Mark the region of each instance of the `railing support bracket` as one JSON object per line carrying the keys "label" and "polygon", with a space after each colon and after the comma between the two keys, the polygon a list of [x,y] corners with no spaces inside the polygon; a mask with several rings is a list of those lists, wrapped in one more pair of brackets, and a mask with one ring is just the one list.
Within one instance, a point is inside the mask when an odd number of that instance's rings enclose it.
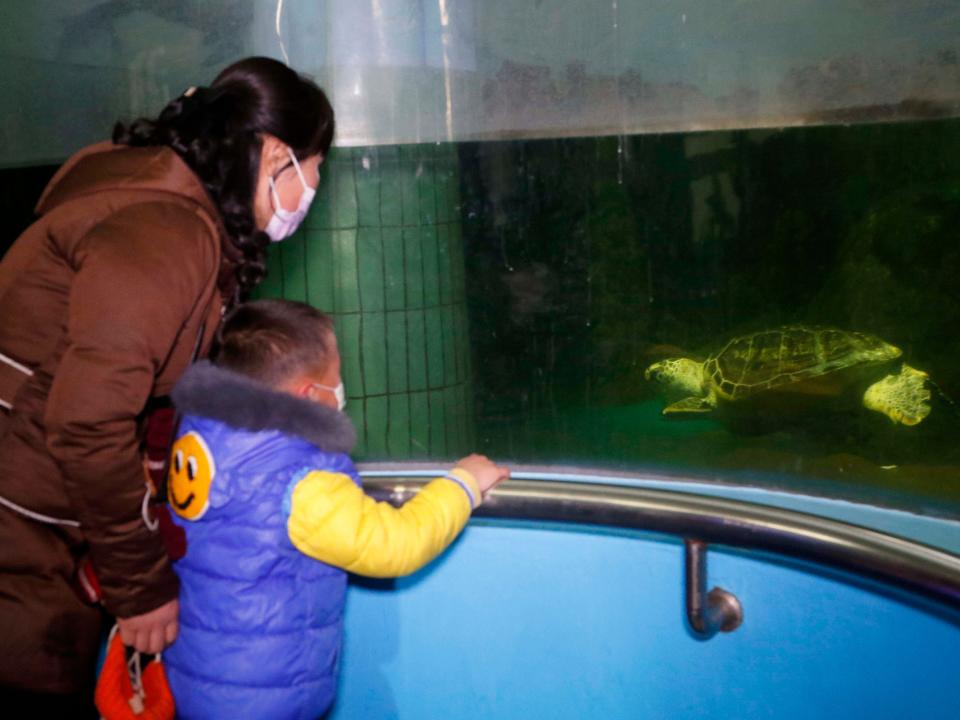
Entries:
{"label": "railing support bracket", "polygon": [[707,567],[706,560],[707,542],[693,539],[685,539],[685,587],[687,619],[693,632],[702,639],[709,639],[718,632],[731,632],[741,625],[743,618],[742,606],[735,595],[719,587],[714,587],[707,593]]}

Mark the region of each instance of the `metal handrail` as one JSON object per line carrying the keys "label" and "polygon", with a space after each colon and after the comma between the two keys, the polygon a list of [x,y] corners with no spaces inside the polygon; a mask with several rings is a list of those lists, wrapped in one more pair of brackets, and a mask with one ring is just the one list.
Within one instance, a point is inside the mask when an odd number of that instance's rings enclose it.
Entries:
{"label": "metal handrail", "polygon": [[[612,527],[667,534],[706,542],[779,554],[864,577],[933,601],[952,610],[960,610],[960,557],[918,542],[857,525],[790,510],[685,492],[578,482],[512,480],[496,488],[473,514],[477,517]],[[385,465],[377,476],[364,478],[365,489],[375,498],[399,505],[411,498],[428,479],[418,468],[397,468],[384,477]]]}

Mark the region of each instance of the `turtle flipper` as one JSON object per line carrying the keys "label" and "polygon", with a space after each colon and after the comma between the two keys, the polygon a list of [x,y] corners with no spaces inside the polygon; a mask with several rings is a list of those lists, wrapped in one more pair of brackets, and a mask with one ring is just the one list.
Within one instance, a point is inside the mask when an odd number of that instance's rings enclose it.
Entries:
{"label": "turtle flipper", "polygon": [[863,403],[866,408],[885,414],[894,422],[912,426],[921,422],[932,411],[929,402],[931,395],[928,385],[928,374],[904,364],[899,374],[888,375],[869,387],[864,394]]}
{"label": "turtle flipper", "polygon": [[690,396],[668,406],[663,409],[662,414],[667,415],[678,413],[706,413],[715,410],[715,404],[709,396]]}

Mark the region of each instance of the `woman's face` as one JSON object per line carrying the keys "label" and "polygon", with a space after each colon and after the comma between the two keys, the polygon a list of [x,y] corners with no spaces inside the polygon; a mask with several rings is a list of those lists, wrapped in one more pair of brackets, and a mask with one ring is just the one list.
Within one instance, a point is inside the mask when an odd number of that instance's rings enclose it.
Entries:
{"label": "woman's face", "polygon": [[[261,159],[254,199],[254,218],[256,226],[259,230],[265,230],[275,209],[268,179],[272,178],[282,207],[287,210],[296,210],[304,189],[290,155],[288,146],[272,136],[265,136],[261,152]],[[315,190],[319,183],[319,168],[323,161],[322,155],[318,154],[298,161],[307,184]]]}

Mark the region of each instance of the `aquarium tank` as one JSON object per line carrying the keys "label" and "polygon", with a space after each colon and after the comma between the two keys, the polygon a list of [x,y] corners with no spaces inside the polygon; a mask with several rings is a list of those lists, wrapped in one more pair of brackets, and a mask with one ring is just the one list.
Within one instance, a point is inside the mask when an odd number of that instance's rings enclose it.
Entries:
{"label": "aquarium tank", "polygon": [[208,83],[225,64],[249,54],[269,54],[314,77],[331,94],[339,129],[311,215],[294,238],[272,248],[269,274],[258,294],[308,301],[336,317],[351,415],[359,430],[359,460],[447,462],[475,450],[516,465],[587,468],[771,488],[960,518],[960,29],[960,5],[942,0],[742,0],[736,3],[557,0],[395,0],[299,2],[47,0],[0,3],[1,164],[6,244],[30,221],[32,204],[57,164],[80,146],[107,137],[115,121],[154,114],[189,86]]}

